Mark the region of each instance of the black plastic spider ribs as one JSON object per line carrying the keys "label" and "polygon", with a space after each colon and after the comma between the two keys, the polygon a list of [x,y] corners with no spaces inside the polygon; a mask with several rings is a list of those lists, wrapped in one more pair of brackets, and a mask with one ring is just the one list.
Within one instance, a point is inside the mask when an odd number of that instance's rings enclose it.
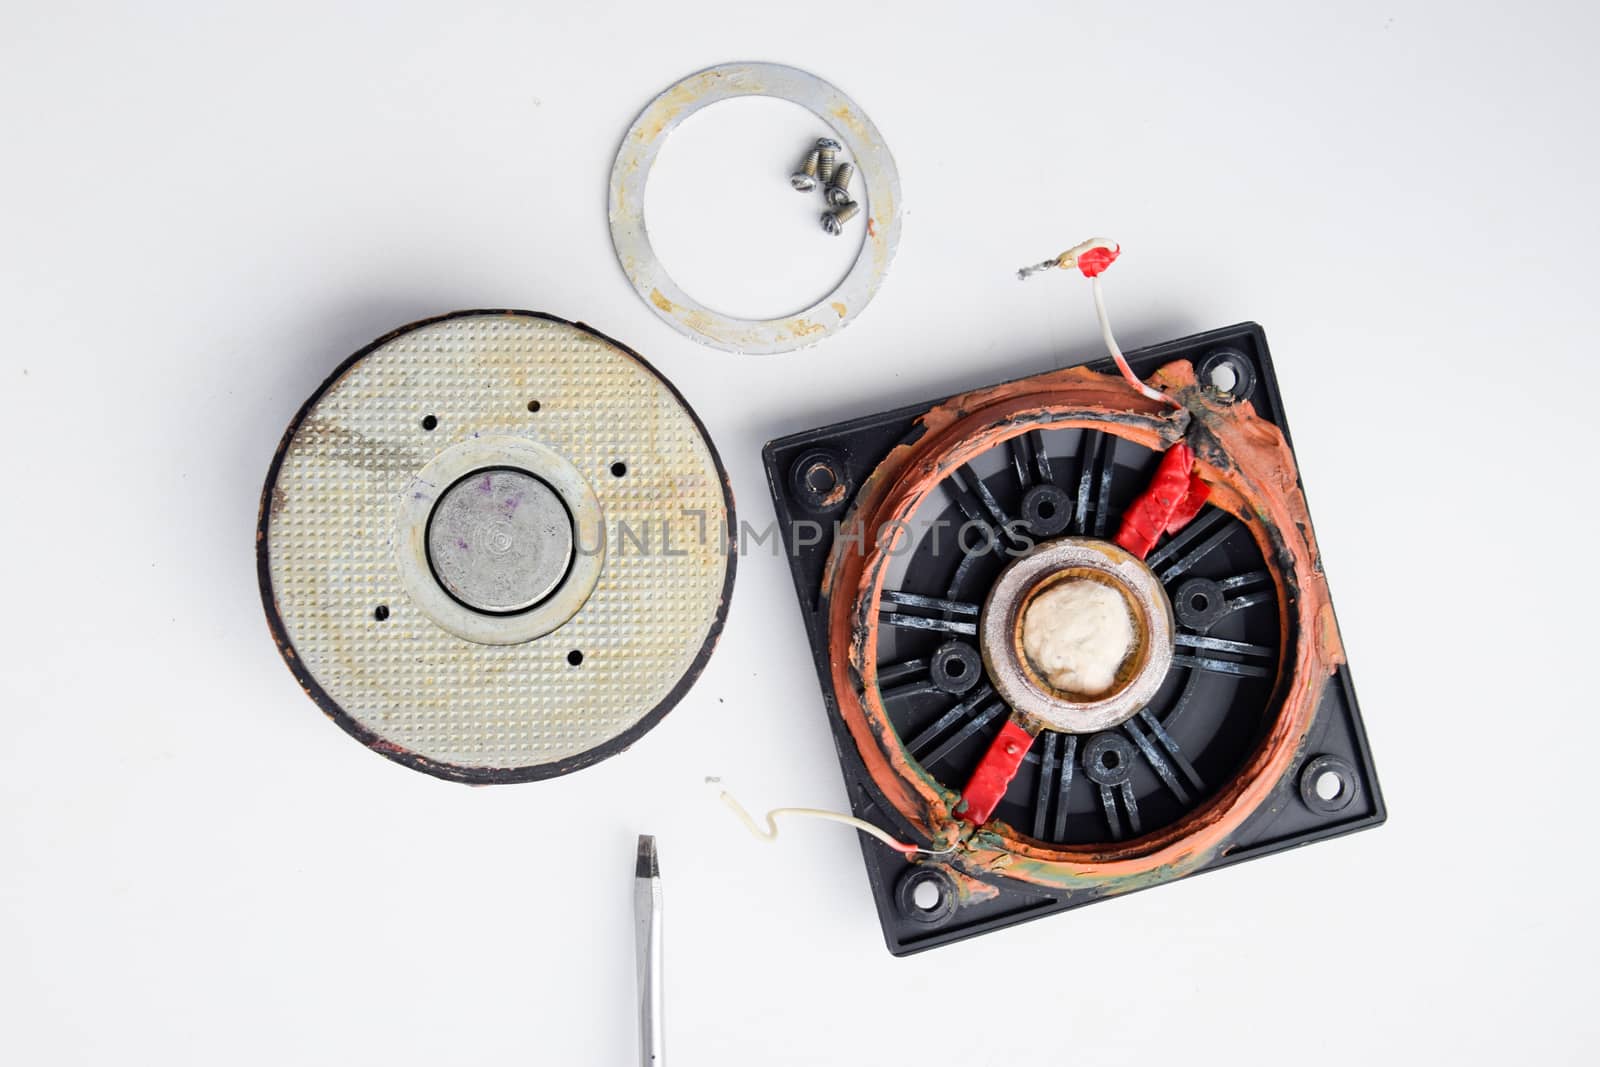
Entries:
{"label": "black plastic spider ribs", "polygon": [[[969,462],[953,470],[941,485],[957,520],[971,527],[966,537],[925,538],[918,550],[934,561],[957,555],[942,596],[888,588],[881,595],[878,625],[903,631],[917,648],[916,634],[944,637],[937,647],[881,666],[878,685],[911,755],[940,780],[957,783],[1011,711],[985,681],[975,638],[984,595],[972,582],[990,580],[1019,546],[1019,530],[1035,541],[1062,535],[1105,537],[1116,525],[1123,501],[1116,486],[1146,480],[1156,452],[1131,462],[1132,444],[1109,432],[1087,429],[1076,436],[1076,454],[1063,462],[1049,454],[1043,432],[1034,429],[1003,444],[1004,467],[985,481]],[[1206,560],[1244,530],[1237,518],[1209,506],[1192,523],[1156,547],[1147,560],[1169,593],[1177,626],[1173,676],[1186,675],[1164,713],[1147,706],[1117,727],[1087,737],[1045,730],[1025,760],[1039,768],[1036,778],[1020,777],[1007,803],[1021,805],[1035,839],[1063,842],[1072,828],[1074,786],[1081,779],[1111,841],[1139,835],[1149,823],[1134,774],[1140,769],[1183,810],[1190,810],[1208,795],[1208,784],[1175,735],[1205,676],[1245,681],[1275,676],[1277,652],[1266,644],[1212,633],[1225,618],[1276,601],[1269,573],[1259,568],[1220,578],[1204,577]],[[1073,494],[1053,482],[1068,467]]]}

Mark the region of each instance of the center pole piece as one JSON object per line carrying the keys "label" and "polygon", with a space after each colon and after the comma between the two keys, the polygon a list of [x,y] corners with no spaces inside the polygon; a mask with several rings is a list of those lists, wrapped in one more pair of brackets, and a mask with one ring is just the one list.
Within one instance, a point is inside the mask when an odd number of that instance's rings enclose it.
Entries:
{"label": "center pole piece", "polygon": [[476,470],[455,482],[441,496],[429,518],[427,534],[429,560],[441,585],[459,602],[476,611],[493,614],[522,612],[544,600],[560,585],[571,564],[574,552],[573,518],[557,493],[544,481],[525,471],[511,468]]}

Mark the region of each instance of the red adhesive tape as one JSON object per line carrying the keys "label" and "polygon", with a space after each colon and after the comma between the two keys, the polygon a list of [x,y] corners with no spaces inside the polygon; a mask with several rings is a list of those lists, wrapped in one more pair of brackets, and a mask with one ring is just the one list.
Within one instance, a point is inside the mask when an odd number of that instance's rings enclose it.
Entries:
{"label": "red adhesive tape", "polygon": [[1162,535],[1176,532],[1195,517],[1209,495],[1209,487],[1193,473],[1193,450],[1184,442],[1178,442],[1165,453],[1149,485],[1128,510],[1114,539],[1115,543],[1141,559],[1146,557]]}
{"label": "red adhesive tape", "polygon": [[1120,255],[1120,248],[1113,248],[1095,247],[1085,251],[1077,256],[1077,265],[1085,277],[1092,278],[1097,276],[1109,267]]}
{"label": "red adhesive tape", "polygon": [[963,792],[964,808],[962,816],[977,825],[982,825],[987,822],[1021,765],[1035,737],[1012,716],[1005,724],[978,765]]}

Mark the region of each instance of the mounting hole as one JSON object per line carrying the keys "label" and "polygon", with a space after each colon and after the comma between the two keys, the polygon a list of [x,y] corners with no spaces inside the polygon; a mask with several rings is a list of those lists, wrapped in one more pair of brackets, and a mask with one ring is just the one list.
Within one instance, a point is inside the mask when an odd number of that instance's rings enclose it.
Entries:
{"label": "mounting hole", "polygon": [[424,431],[432,431],[438,426],[438,419],[433,414],[426,414],[421,420],[421,426]]}
{"label": "mounting hole", "polygon": [[373,618],[377,621],[381,622],[387,620],[390,615],[390,608],[386,605],[381,604],[376,606],[373,612]]}
{"label": "mounting hole", "polygon": [[540,401],[536,399],[530,399],[527,403],[527,410],[531,413],[536,413],[540,411],[542,406]]}
{"label": "mounting hole", "polygon": [[610,464],[610,472],[614,477],[621,478],[626,475],[628,469],[626,463],[619,461]]}
{"label": "mounting hole", "polygon": [[980,654],[975,648],[959,640],[950,640],[941,645],[933,652],[930,662],[929,673],[934,685],[946,693],[960,695],[969,691],[979,682],[982,672]]}
{"label": "mounting hole", "polygon": [[1179,585],[1172,598],[1173,608],[1178,621],[1191,629],[1202,632],[1208,629],[1228,612],[1225,593],[1219,583],[1209,579],[1197,578],[1187,580]]}
{"label": "mounting hole", "polygon": [[958,905],[955,882],[941,867],[918,863],[908,868],[896,884],[895,897],[897,909],[905,919],[921,924],[934,925],[946,922],[953,916]]}
{"label": "mounting hole", "polygon": [[1256,373],[1250,359],[1237,349],[1223,348],[1207,353],[1196,367],[1196,377],[1215,397],[1229,403],[1248,398],[1255,391]]}
{"label": "mounting hole", "polygon": [[1024,494],[1021,501],[1021,516],[1031,532],[1040,536],[1053,536],[1064,532],[1069,524],[1072,514],[1072,500],[1063,490],[1053,485],[1041,484],[1030,487]]}
{"label": "mounting hole", "polygon": [[1299,789],[1302,800],[1311,811],[1324,815],[1332,815],[1349,808],[1360,792],[1359,777],[1354,767],[1341,757],[1325,754],[1316,756],[1306,763],[1299,776]]}
{"label": "mounting hole", "polygon": [[582,664],[584,660],[584,654],[579,650],[573,650],[568,653],[566,658],[569,665],[576,667]]}
{"label": "mounting hole", "polygon": [[1103,786],[1120,786],[1131,778],[1135,754],[1131,743],[1122,738],[1119,734],[1108,731],[1093,736],[1086,744],[1083,755],[1083,764],[1086,776],[1097,784]]}
{"label": "mounting hole", "polygon": [[827,512],[843,507],[848,500],[852,487],[842,458],[833,452],[822,450],[815,450],[800,455],[790,468],[790,488],[793,494],[806,509],[816,512]]}

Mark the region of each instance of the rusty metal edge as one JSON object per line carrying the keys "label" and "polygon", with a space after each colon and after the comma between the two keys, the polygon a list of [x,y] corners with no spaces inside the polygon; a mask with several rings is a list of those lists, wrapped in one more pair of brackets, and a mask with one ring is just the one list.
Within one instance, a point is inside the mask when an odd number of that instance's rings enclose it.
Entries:
{"label": "rusty metal edge", "polygon": [[715,617],[694,660],[666,696],[639,721],[614,738],[584,752],[548,763],[509,768],[469,767],[432,759],[376,735],[347,714],[316,680],[297,655],[281,619],[271,585],[268,529],[271,499],[288,447],[298,429],[325,393],[358,362],[382,346],[411,331],[451,319],[488,315],[534,318],[580,329],[619,349],[658,379],[681,405],[704,440],[721,482],[727,521],[727,534],[722,543],[733,546],[737,525],[731,479],[703,422],[676,386],[635,350],[586,324],[546,313],[514,309],[473,309],[455,311],[414,321],[379,337],[340,363],[295,413],[274,453],[261,494],[256,535],[256,568],[263,607],[276,647],[302,689],[338,726],[370,750],[404,766],[447,780],[476,785],[527,782],[557,777],[583,769],[626,750],[660,722],[685,695],[704,670],[725,626],[736,570],[737,552],[727,551],[724,581]]}

